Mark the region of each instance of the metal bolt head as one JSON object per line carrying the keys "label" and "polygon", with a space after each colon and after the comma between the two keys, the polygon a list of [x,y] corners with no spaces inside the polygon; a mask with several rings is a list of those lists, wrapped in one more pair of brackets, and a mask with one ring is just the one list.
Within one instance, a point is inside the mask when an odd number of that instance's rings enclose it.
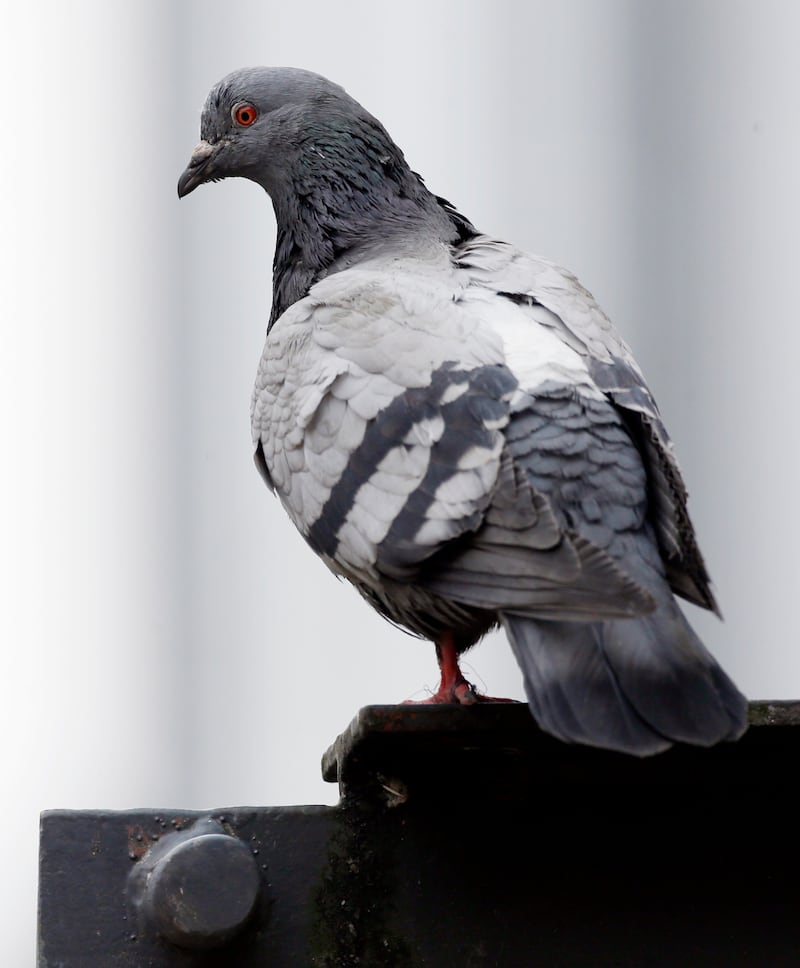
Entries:
{"label": "metal bolt head", "polygon": [[245,926],[255,907],[260,885],[260,872],[247,846],[239,840],[226,834],[211,833],[182,840],[160,857],[147,878],[143,906],[150,921],[162,937],[180,947],[194,949],[214,948],[224,945]]}

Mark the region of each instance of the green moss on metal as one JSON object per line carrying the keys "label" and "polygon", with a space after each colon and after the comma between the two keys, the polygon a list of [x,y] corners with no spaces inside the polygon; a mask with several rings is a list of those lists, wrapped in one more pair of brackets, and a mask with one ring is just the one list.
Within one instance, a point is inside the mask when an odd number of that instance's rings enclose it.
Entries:
{"label": "green moss on metal", "polygon": [[328,858],[315,893],[311,943],[312,965],[317,968],[410,968],[414,964],[408,944],[393,929],[395,851],[401,840],[401,821],[395,812],[379,806],[371,807],[345,802],[338,811],[329,845]]}
{"label": "green moss on metal", "polygon": [[749,704],[749,719],[750,725],[759,726],[800,726],[800,702],[789,700],[774,700],[772,701],[754,701]]}

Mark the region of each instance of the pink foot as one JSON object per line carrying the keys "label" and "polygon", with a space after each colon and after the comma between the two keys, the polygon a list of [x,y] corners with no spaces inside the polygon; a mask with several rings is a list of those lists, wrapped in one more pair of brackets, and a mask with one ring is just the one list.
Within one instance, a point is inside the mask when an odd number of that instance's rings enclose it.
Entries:
{"label": "pink foot", "polygon": [[437,644],[437,654],[441,675],[439,688],[432,696],[424,700],[407,700],[405,704],[459,704],[468,705],[484,702],[514,702],[516,700],[486,696],[478,692],[475,688],[463,675],[460,669],[453,634],[447,632]]}

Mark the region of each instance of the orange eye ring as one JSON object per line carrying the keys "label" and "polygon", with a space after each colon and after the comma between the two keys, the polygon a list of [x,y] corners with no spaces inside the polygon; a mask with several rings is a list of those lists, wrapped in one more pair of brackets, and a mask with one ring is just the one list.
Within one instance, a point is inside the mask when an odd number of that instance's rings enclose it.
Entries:
{"label": "orange eye ring", "polygon": [[235,123],[243,127],[249,127],[257,120],[258,112],[252,104],[244,102],[234,106],[232,110],[232,116]]}

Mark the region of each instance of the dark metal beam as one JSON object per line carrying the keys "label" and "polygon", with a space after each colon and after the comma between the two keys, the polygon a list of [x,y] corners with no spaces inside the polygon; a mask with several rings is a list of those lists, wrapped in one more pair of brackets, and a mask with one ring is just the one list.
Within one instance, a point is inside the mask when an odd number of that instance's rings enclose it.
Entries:
{"label": "dark metal beam", "polygon": [[39,968],[160,968],[164,966],[319,968],[403,968],[413,966],[616,968],[795,966],[800,945],[800,892],[794,771],[800,752],[800,703],[753,704],[751,728],[741,741],[707,750],[679,748],[646,760],[561,744],[538,732],[524,706],[428,707],[365,707],[322,759],[326,778],[340,783],[343,796],[337,807],[238,808],[212,811],[48,812],[42,817],[39,928]]}

